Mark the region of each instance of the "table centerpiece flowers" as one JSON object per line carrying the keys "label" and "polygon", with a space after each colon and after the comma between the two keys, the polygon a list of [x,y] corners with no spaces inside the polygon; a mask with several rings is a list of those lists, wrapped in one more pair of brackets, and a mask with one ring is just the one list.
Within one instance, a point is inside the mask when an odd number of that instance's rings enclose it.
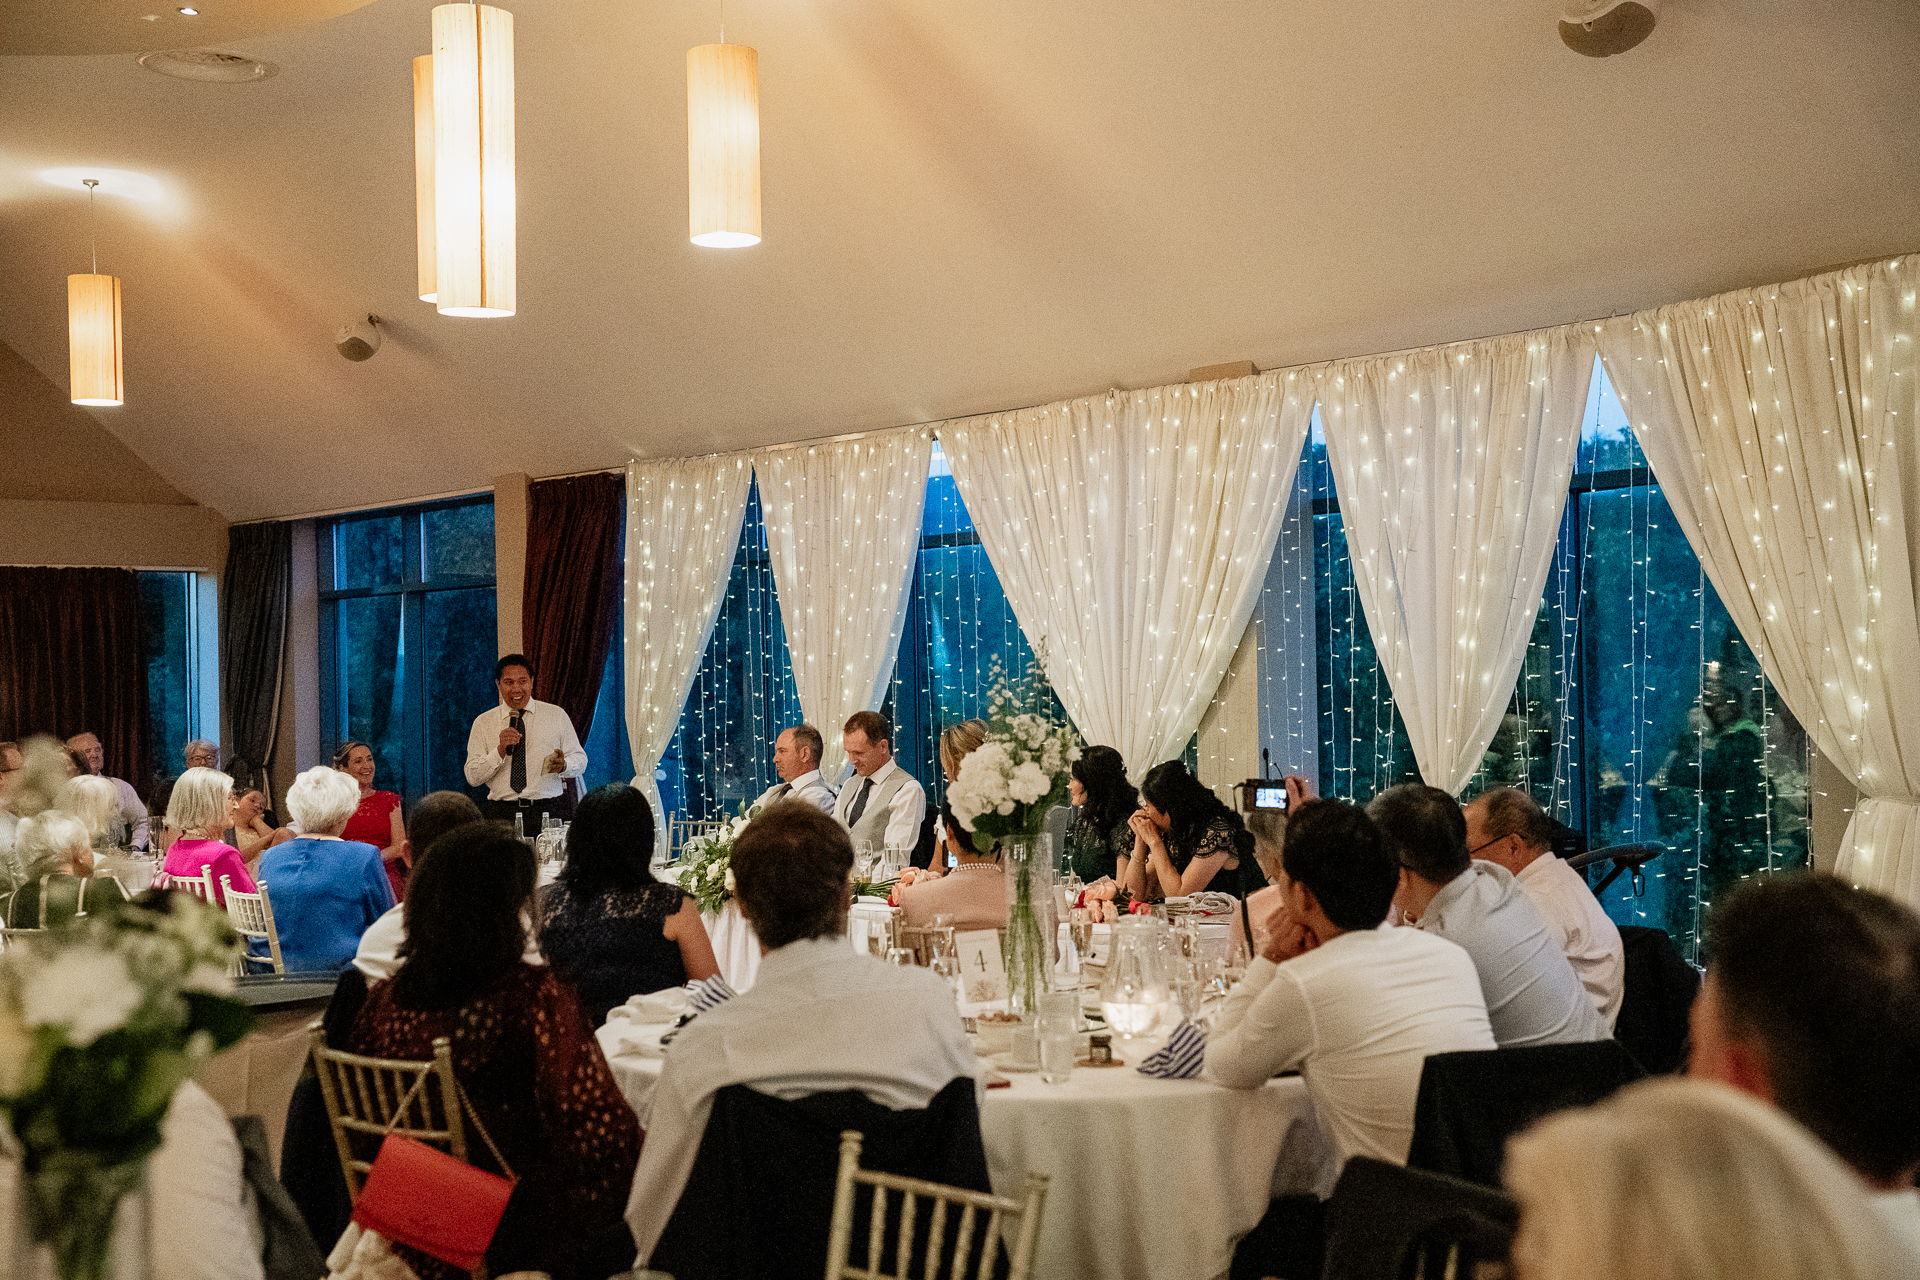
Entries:
{"label": "table centerpiece flowers", "polygon": [[761,811],[760,806],[747,807],[744,803],[736,816],[727,820],[714,832],[687,840],[681,852],[681,872],[677,883],[682,890],[695,899],[698,909],[704,914],[718,914],[734,894],[735,884],[730,862],[733,849],[738,837]]}

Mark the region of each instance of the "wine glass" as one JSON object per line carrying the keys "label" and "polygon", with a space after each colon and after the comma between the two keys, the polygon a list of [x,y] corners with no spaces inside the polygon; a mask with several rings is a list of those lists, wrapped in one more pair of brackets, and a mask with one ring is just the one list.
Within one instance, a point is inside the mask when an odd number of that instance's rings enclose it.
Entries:
{"label": "wine glass", "polygon": [[1193,1023],[1197,1018],[1205,995],[1206,981],[1202,967],[1196,960],[1182,958],[1174,962],[1174,990],[1183,1020]]}

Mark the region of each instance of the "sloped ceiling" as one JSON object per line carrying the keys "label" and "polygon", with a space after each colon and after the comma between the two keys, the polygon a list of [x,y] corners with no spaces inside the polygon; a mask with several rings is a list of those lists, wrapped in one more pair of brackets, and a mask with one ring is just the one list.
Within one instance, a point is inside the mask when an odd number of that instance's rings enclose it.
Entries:
{"label": "sloped ceiling", "polygon": [[[686,241],[684,51],[719,38],[716,2],[516,0],[520,314],[505,320],[445,319],[414,298],[410,59],[429,45],[428,0],[377,0],[338,18],[219,45],[275,64],[274,78],[237,87],[168,81],[119,55],[0,57],[0,338],[60,387],[67,380],[63,275],[88,268],[85,199],[34,177],[48,167],[95,164],[152,174],[164,200],[100,199],[100,266],[125,280],[128,405],[87,411],[178,489],[236,521],[479,488],[509,470],[539,475],[902,424],[1180,379],[1193,366],[1242,358],[1266,367],[1575,320],[1920,247],[1920,13],[1911,0],[1669,0],[1648,43],[1618,59],[1585,60],[1558,42],[1553,0],[1376,3],[1228,0],[732,0],[726,38],[760,50],[766,241],[751,250],[702,250]],[[342,321],[374,311],[385,319],[385,347],[365,365],[343,362],[330,343]]]}
{"label": "sloped ceiling", "polygon": [[4,464],[0,464],[0,500],[131,503],[180,505],[192,502],[123,444],[85,409],[70,403],[67,392],[5,345],[0,343],[0,438],[4,439]]}

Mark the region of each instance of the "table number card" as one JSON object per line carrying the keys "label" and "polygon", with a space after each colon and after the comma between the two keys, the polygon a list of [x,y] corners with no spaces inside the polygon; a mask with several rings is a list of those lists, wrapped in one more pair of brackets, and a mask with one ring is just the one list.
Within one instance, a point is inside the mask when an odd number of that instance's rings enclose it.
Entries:
{"label": "table number card", "polygon": [[960,1011],[963,1016],[975,1016],[989,1005],[1003,1006],[1010,992],[1001,952],[998,930],[987,929],[957,932],[954,938],[961,967],[962,989]]}

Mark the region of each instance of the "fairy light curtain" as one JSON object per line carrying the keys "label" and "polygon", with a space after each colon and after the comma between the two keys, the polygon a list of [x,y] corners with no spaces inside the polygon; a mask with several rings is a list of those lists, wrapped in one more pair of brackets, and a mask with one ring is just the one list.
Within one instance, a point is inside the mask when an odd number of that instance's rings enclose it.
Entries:
{"label": "fairy light curtain", "polygon": [[1136,777],[1157,762],[1178,756],[1195,731],[1246,629],[1270,560],[1313,406],[1311,380],[1294,373],[1271,373],[1247,378],[1126,391],[942,424],[938,429],[961,496],[974,516],[982,544],[1029,641],[1045,644],[1047,673],[1066,710],[1087,741],[1116,746]]}
{"label": "fairy light curtain", "polygon": [[1684,531],[1739,630],[1753,642],[1761,664],[1817,743],[1865,793],[1843,839],[1836,871],[1857,883],[1920,903],[1920,683],[1920,626],[1913,573],[1920,528],[1905,491],[1916,483],[1915,299],[1920,260],[1910,256],[1635,314],[1599,325],[1600,354]]}
{"label": "fairy light curtain", "polygon": [[885,697],[903,625],[921,529],[931,448],[930,431],[911,429],[818,445],[768,451],[755,458],[771,563],[801,706],[826,739],[822,775],[837,782],[847,763],[837,729],[854,711],[879,709]]}
{"label": "fairy light curtain", "polygon": [[632,462],[627,471],[627,526],[625,580],[625,708],[635,775],[632,784],[646,793],[654,809],[660,844],[666,845],[666,813],[656,781],[656,769],[675,732],[696,671],[711,635],[740,535],[753,470],[744,455]]}
{"label": "fairy light curtain", "polygon": [[1574,461],[1592,348],[1590,336],[1561,329],[1319,366],[1315,381],[1360,602],[1424,780],[1457,795],[1475,772],[1511,697],[1538,610]]}

